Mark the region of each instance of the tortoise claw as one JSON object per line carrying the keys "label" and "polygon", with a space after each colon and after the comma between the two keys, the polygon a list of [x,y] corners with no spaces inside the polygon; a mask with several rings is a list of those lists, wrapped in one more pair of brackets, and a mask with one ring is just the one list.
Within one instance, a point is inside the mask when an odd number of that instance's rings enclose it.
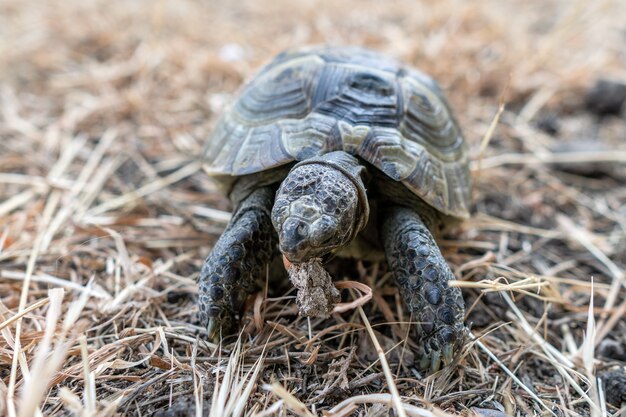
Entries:
{"label": "tortoise claw", "polygon": [[432,352],[430,367],[430,372],[433,373],[439,371],[441,363],[441,356],[440,352],[436,351]]}
{"label": "tortoise claw", "polygon": [[426,337],[420,341],[421,346],[420,350],[420,357],[418,366],[420,371],[430,374],[434,373],[452,364],[458,351],[459,342],[438,340],[433,341],[433,336],[430,337]]}
{"label": "tortoise claw", "polygon": [[218,329],[219,331],[220,327],[216,318],[209,318],[206,328],[207,328],[208,338],[211,343],[215,343],[215,344],[219,343],[219,338],[220,340]]}
{"label": "tortoise claw", "polygon": [[452,363],[454,356],[454,349],[452,345],[446,345],[441,352],[439,351],[431,350],[430,353],[425,353],[422,349],[422,355],[418,366],[420,371],[425,372],[428,374],[433,374]]}
{"label": "tortoise claw", "polygon": [[443,358],[444,366],[448,366],[453,361],[454,357],[454,350],[453,345],[449,344],[443,347]]}

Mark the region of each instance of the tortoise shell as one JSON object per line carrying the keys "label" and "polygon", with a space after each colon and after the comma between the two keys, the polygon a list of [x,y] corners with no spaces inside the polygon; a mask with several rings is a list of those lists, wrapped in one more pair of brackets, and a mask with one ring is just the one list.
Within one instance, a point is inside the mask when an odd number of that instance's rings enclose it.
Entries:
{"label": "tortoise shell", "polygon": [[266,171],[333,151],[342,150],[361,158],[404,186],[440,212],[459,218],[468,217],[470,186],[469,163],[465,141],[440,88],[430,77],[416,70],[403,66],[393,59],[364,49],[344,47],[320,47],[282,52],[249,82],[229,109],[223,113],[207,142],[204,152],[204,169],[208,174],[224,179]]}

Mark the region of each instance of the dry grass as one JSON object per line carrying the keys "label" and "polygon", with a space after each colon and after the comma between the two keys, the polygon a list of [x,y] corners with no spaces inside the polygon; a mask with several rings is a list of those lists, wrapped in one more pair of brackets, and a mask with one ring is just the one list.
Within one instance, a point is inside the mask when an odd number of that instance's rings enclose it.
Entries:
{"label": "dry grass", "polygon": [[[170,0],[27,2],[1,0],[0,13],[0,415],[148,415],[173,406],[197,415],[223,409],[229,415],[379,415],[394,407],[397,415],[418,416],[468,415],[472,407],[499,409],[508,415],[599,415],[619,412],[605,401],[596,377],[603,369],[624,368],[626,293],[626,122],[618,117],[596,120],[582,106],[584,91],[600,76],[625,80],[624,1],[358,1],[324,2],[279,0],[229,2]],[[409,319],[383,265],[342,262],[336,269],[336,279],[360,280],[372,288],[372,301],[356,309],[334,314],[328,321],[298,318],[293,295],[286,283],[273,293],[259,292],[240,339],[213,346],[196,319],[195,280],[203,259],[228,220],[228,203],[201,173],[195,160],[215,119],[242,81],[278,51],[291,46],[313,43],[359,44],[385,51],[434,75],[448,93],[471,146],[475,167],[474,217],[441,243],[466,297],[473,339],[454,366],[425,379],[412,369],[415,345],[407,336]],[[559,146],[584,140],[594,142],[586,151],[558,154]],[[557,121],[560,133],[551,137],[536,126]]]}

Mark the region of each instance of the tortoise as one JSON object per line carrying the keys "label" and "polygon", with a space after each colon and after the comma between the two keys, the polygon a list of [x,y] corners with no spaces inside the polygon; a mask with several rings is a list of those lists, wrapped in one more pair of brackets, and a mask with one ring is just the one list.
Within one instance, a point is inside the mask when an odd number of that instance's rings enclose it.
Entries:
{"label": "tortoise", "polygon": [[454,277],[434,239],[443,228],[469,217],[470,181],[467,145],[441,89],[433,79],[382,54],[361,48],[324,46],[289,50],[278,55],[246,84],[232,105],[223,112],[203,149],[203,169],[217,180],[235,207],[231,220],[204,263],[199,278],[199,316],[213,341],[237,329],[245,300],[257,287],[258,278],[265,277],[267,265],[280,253],[293,264],[337,254],[372,259],[384,256],[414,321],[421,354],[419,367],[432,372],[451,362],[465,338],[463,299],[460,290],[447,284]]}

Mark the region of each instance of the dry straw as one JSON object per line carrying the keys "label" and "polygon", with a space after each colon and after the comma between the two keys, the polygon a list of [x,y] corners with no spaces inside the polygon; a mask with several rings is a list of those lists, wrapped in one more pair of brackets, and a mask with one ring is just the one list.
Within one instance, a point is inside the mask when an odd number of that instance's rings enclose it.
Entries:
{"label": "dry straw", "polygon": [[[355,1],[154,2],[34,0],[30,2],[0,1],[0,414],[12,417],[71,414],[84,416],[147,415],[171,409],[194,415],[265,416],[312,416],[385,415],[428,416],[471,415],[473,409],[499,410],[505,415],[619,415],[599,379],[605,370],[623,369],[624,362],[612,347],[626,344],[626,257],[626,158],[624,117],[597,118],[584,108],[584,93],[600,76],[625,81],[623,23],[626,3],[618,1],[576,2]],[[204,139],[241,84],[275,53],[290,46],[316,43],[357,44],[379,49],[437,77],[449,98],[469,143],[474,177],[473,209],[476,214],[440,242],[465,297],[473,340],[450,367],[426,378],[414,369],[420,360],[411,321],[384,262],[335,261],[332,270],[348,298],[329,319],[299,318],[292,288],[268,267],[267,288],[250,299],[239,337],[225,338],[220,346],[209,343],[197,316],[195,280],[204,258],[230,218],[228,202],[199,169]]]}

